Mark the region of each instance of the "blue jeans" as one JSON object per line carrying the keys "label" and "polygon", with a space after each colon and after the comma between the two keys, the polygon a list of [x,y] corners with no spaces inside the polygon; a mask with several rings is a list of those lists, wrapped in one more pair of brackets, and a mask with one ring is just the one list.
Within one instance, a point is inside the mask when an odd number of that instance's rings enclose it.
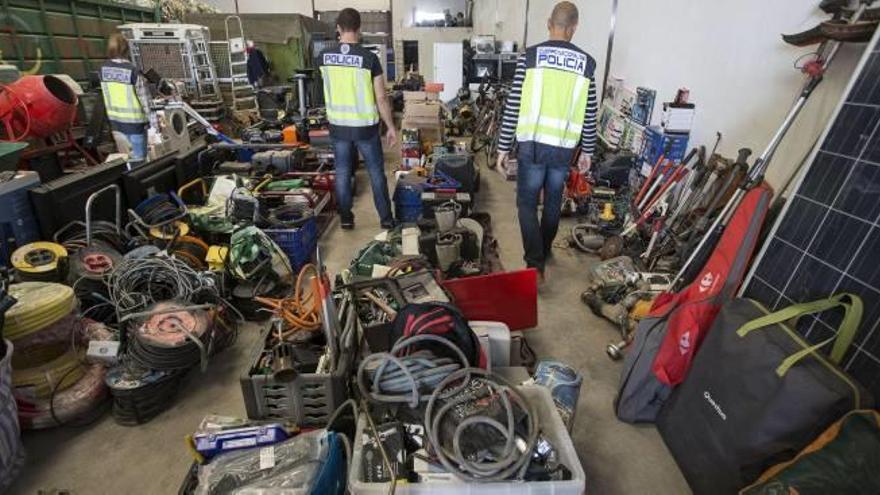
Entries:
{"label": "blue jeans", "polygon": [[354,162],[357,157],[356,147],[364,159],[365,165],[369,174],[375,207],[382,223],[392,223],[393,219],[387,182],[385,177],[384,160],[380,139],[377,133],[375,138],[359,141],[334,140],[336,181],[335,187],[337,210],[342,220],[353,220],[351,180]]}
{"label": "blue jeans", "polygon": [[[521,152],[518,157],[517,182],[517,207],[522,239],[525,253],[524,258],[527,266],[535,268],[543,272],[546,259],[551,251],[553,242],[557,233],[561,214],[563,192],[569,169],[568,160],[535,160],[534,153],[529,156]],[[543,189],[544,195],[543,210],[539,224],[537,208],[540,194]]]}

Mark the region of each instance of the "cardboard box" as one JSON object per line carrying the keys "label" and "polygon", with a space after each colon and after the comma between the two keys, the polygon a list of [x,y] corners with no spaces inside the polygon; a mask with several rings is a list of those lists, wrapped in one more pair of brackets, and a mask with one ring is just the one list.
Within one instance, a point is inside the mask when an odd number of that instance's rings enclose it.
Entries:
{"label": "cardboard box", "polygon": [[439,101],[439,93],[435,92],[417,91],[403,91],[404,102],[417,101]]}
{"label": "cardboard box", "polygon": [[441,105],[437,102],[430,102],[426,101],[422,102],[411,101],[406,103],[404,109],[404,118],[432,119],[439,120],[440,115]]}

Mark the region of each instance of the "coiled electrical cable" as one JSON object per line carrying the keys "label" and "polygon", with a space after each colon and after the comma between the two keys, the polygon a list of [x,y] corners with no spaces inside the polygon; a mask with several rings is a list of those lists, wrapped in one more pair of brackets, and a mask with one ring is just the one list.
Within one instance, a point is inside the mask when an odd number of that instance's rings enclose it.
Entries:
{"label": "coiled electrical cable", "polygon": [[118,366],[109,370],[105,379],[106,383],[110,389],[113,400],[112,413],[116,422],[121,425],[128,426],[133,426],[146,423],[169,407],[172,403],[184,375],[182,372],[168,372],[138,369],[130,366]]}
{"label": "coiled electrical cable", "polygon": [[266,220],[269,225],[275,228],[295,228],[301,226],[313,216],[313,210],[308,202],[296,202],[298,203],[288,204],[271,209]]}
{"label": "coiled electrical cable", "polygon": [[[424,415],[424,424],[427,437],[437,458],[446,469],[460,479],[470,482],[487,482],[513,479],[522,480],[531,459],[531,454],[537,442],[539,431],[536,411],[524,396],[504,379],[479,368],[465,368],[452,373],[439,384],[429,398]],[[497,433],[503,438],[503,444],[481,446],[481,450],[489,450],[495,458],[487,460],[479,460],[465,454],[463,450],[463,439],[470,430],[477,427]],[[493,417],[479,412],[460,419],[450,435],[441,436],[441,428],[454,420],[447,418],[447,414],[461,410],[464,404],[476,401],[492,403],[499,402],[504,412],[505,423]],[[516,430],[517,423],[514,412],[515,404],[525,413],[525,432],[522,439],[522,449]],[[476,398],[464,391],[476,380],[483,382],[490,394]]]}
{"label": "coiled electrical cable", "polygon": [[168,249],[172,256],[182,260],[195,270],[202,271],[207,268],[205,260],[208,252],[209,247],[205,242],[198,238],[193,236],[181,236],[176,239]]}
{"label": "coiled electrical cable", "polygon": [[31,348],[28,354],[19,353],[18,348],[13,359],[13,387],[22,390],[26,390],[28,395],[39,398],[48,398],[54,390],[64,390],[78,381],[83,375],[84,370],[81,365],[79,356],[72,350],[63,351],[56,357],[48,358],[57,352],[57,346],[40,346]]}
{"label": "coiled electrical cable", "polygon": [[126,259],[112,272],[107,282],[111,301],[120,315],[141,311],[151,305],[161,301],[174,300],[190,302],[201,302],[198,298],[219,299],[219,293],[213,278],[197,271],[183,261],[172,257],[155,256],[141,259]]}
{"label": "coiled electrical cable", "polygon": [[10,261],[16,273],[17,278],[22,281],[63,282],[67,274],[68,260],[68,252],[62,245],[49,242],[35,242],[21,246],[13,252]]}
{"label": "coiled electrical cable", "polygon": [[152,313],[134,329],[127,351],[132,362],[142,368],[164,371],[186,370],[202,362],[204,368],[210,350],[212,334],[207,313],[203,310],[190,309],[184,304],[174,302],[161,302],[148,309],[145,313]]}
{"label": "coiled electrical cable", "polygon": [[24,282],[9,285],[9,295],[16,299],[17,303],[6,312],[3,328],[3,335],[10,340],[14,341],[40,331],[65,317],[75,309],[77,303],[73,289],[65,285],[47,282]]}
{"label": "coiled electrical cable", "polygon": [[[435,389],[445,378],[455,371],[469,366],[469,361],[462,351],[449,340],[440,336],[431,334],[423,334],[399,339],[389,352],[374,353],[365,357],[358,369],[357,382],[361,394],[372,401],[387,403],[406,403],[412,408],[418,407],[420,403],[428,400],[428,393]],[[417,344],[428,342],[442,344],[450,349],[457,355],[459,362],[447,357],[437,357],[428,349],[412,350]],[[367,375],[371,376],[369,388],[367,384]]]}
{"label": "coiled electrical cable", "polygon": [[[319,274],[314,264],[306,264],[300,271],[297,277],[293,295],[286,298],[278,299],[263,297],[255,297],[254,300],[273,310],[277,315],[285,321],[286,327],[279,337],[279,341],[285,340],[291,335],[297,332],[318,330],[321,326],[321,304],[319,292]],[[309,291],[304,288],[307,279],[310,285]],[[311,278],[306,279],[309,274]]]}
{"label": "coiled electrical cable", "polygon": [[[92,231],[92,244],[99,242],[111,247],[118,252],[125,252],[131,239],[113,223],[104,221],[95,221],[91,223]],[[81,222],[73,222],[64,227],[54,234],[54,241],[66,248],[68,252],[72,254],[79,250],[88,246],[85,223]]]}
{"label": "coiled electrical cable", "polygon": [[43,429],[67,424],[92,410],[106,398],[108,389],[104,381],[106,370],[103,365],[95,364],[87,367],[83,376],[68,388],[64,390],[56,390],[46,399],[30,399],[26,400],[19,397],[17,401],[18,407],[19,420],[24,429]]}
{"label": "coiled electrical cable", "polygon": [[159,225],[165,223],[181,218],[185,213],[175,195],[168,193],[162,193],[149,197],[137,205],[133,210],[147,226]]}

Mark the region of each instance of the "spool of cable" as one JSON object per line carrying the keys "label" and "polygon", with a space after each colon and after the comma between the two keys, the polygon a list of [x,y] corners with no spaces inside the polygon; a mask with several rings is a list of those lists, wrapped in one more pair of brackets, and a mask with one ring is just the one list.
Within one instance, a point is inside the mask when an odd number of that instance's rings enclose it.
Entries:
{"label": "spool of cable", "polygon": [[154,226],[149,229],[149,234],[151,238],[165,241],[173,239],[175,236],[179,237],[188,235],[190,231],[189,225],[181,221],[177,221],[161,226]]}
{"label": "spool of cable", "polygon": [[109,369],[105,381],[110,390],[113,400],[112,414],[117,423],[126,426],[132,426],[146,423],[169,407],[178,390],[183,373],[140,369],[133,367],[122,366]]}
{"label": "spool of cable", "polygon": [[34,242],[20,247],[13,252],[10,260],[18,279],[24,281],[62,282],[67,275],[68,261],[68,252],[62,245],[50,242]]}
{"label": "spool of cable", "polygon": [[[119,231],[114,223],[103,221],[94,221],[92,224],[92,244],[100,242],[119,252],[125,251],[130,241],[129,237],[123,232]],[[85,229],[85,224],[82,222],[73,222],[64,227],[57,232],[54,237],[55,242],[60,244],[66,248],[69,254],[73,254],[79,250],[88,246]]]}
{"label": "spool of cable", "polygon": [[273,227],[280,228],[293,228],[301,226],[313,216],[313,210],[308,202],[302,201],[288,204],[272,209],[268,216],[268,221]]}
{"label": "spool of cable", "polygon": [[94,410],[107,398],[108,390],[105,381],[106,370],[103,365],[95,364],[87,368],[83,376],[67,389],[56,391],[47,398],[39,399],[25,399],[18,396],[18,415],[22,428],[35,430],[49,428],[68,424]]}
{"label": "spool of cable", "polygon": [[63,284],[44,282],[23,282],[9,286],[9,294],[18,301],[6,312],[3,328],[3,335],[10,340],[15,341],[39,331],[60,320],[69,314],[76,306],[76,300],[73,289]]}
{"label": "spool of cable", "polygon": [[180,218],[185,212],[172,194],[164,193],[151,196],[140,203],[133,210],[147,226],[152,226],[170,222]]}
{"label": "spool of cable", "polygon": [[192,236],[183,236],[176,239],[169,251],[175,257],[182,260],[195,270],[203,271],[207,269],[206,262],[209,246],[199,238]]}
{"label": "spool of cable", "polygon": [[94,244],[94,245],[81,249],[72,257],[70,271],[75,280],[82,278],[93,280],[103,280],[104,277],[109,275],[122,261],[122,257],[119,252],[108,246],[100,244]]}
{"label": "spool of cable", "polygon": [[186,305],[171,301],[161,302],[146,310],[147,313],[153,313],[136,327],[128,348],[128,354],[132,361],[143,368],[166,371],[185,370],[201,363],[205,365],[210,348],[211,336],[208,315],[204,310],[187,309]]}
{"label": "spool of cable", "polygon": [[[47,347],[43,348],[32,348],[31,353],[23,356],[17,354],[13,359],[13,386],[16,390],[16,394],[26,397],[47,398],[55,391],[64,390],[78,381],[83,375],[84,371],[77,354],[71,350],[64,351],[58,356],[51,359],[46,360],[58,348]],[[45,360],[41,365],[36,363]]]}

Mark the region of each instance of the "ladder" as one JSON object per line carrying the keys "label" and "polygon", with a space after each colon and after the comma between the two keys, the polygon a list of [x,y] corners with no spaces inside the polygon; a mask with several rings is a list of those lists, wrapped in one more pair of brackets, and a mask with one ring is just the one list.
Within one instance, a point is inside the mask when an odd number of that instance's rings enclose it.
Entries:
{"label": "ladder", "polygon": [[257,99],[253,87],[248,80],[247,69],[248,57],[242,22],[238,15],[230,15],[225,18],[226,39],[228,44],[228,53],[232,107],[233,111],[258,111]]}
{"label": "ladder", "polygon": [[209,50],[209,40],[201,34],[197,34],[190,39],[191,53],[191,62],[196,90],[197,97],[203,101],[214,101],[221,100],[220,92],[214,66],[211,60]]}

